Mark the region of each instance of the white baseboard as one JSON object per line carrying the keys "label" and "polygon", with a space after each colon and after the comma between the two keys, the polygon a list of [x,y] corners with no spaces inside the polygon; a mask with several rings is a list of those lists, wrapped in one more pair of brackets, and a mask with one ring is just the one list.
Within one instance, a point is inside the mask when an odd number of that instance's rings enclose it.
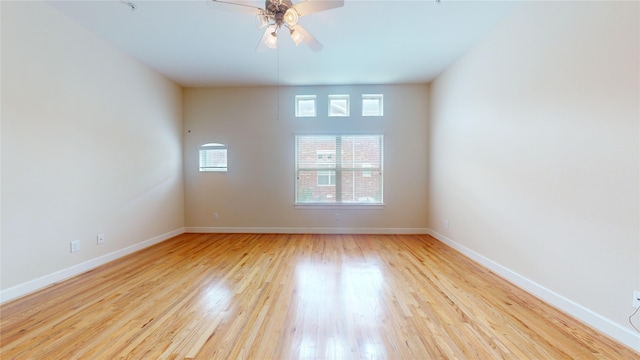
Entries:
{"label": "white baseboard", "polygon": [[183,227],[157,236],[152,238],[119,250],[94,258],[70,267],[26,282],[1,291],[0,294],[0,303],[17,298],[41,289],[58,282],[65,280],[83,273],[104,264],[124,256],[161,242],[181,234],[185,232]]}
{"label": "white baseboard", "polygon": [[310,228],[291,228],[285,227],[281,228],[277,227],[194,227],[186,227],[184,232],[191,233],[262,233],[275,234],[279,233],[286,234],[428,234],[430,229],[422,228]]}
{"label": "white baseboard", "polygon": [[583,322],[595,329],[617,341],[639,352],[640,352],[640,335],[635,333],[619,324],[561,295],[556,293],[525,277],[507,268],[443,235],[432,230],[428,230],[428,234],[447,245],[487,268],[508,281],[549,304]]}

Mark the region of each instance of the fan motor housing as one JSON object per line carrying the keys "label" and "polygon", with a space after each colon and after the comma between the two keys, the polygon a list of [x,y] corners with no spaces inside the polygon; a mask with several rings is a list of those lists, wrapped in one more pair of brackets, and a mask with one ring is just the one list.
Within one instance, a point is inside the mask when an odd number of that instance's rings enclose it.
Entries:
{"label": "fan motor housing", "polygon": [[265,3],[265,10],[270,13],[276,16],[279,14],[283,15],[288,9],[292,7],[292,2],[289,0],[266,0]]}

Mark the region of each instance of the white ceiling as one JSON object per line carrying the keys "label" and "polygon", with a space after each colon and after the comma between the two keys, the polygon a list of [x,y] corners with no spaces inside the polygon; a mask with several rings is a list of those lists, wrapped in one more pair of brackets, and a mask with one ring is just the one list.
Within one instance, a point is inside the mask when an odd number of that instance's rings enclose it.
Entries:
{"label": "white ceiling", "polygon": [[[518,1],[465,1],[443,0],[440,4],[433,0],[393,1],[369,0],[346,0],[343,7],[301,17],[299,23],[325,46],[320,52],[314,52],[302,44],[297,48],[288,36],[279,37],[278,50],[254,51],[265,29],[258,29],[252,15],[240,12],[225,11],[208,0],[161,1],[155,0],[131,0],[138,9],[134,11],[123,1],[86,1],[49,1],[52,5],[119,48],[182,86],[272,85],[327,85],[413,83],[430,81],[468,50],[487,32],[518,5]],[[264,8],[264,1],[243,0]]]}

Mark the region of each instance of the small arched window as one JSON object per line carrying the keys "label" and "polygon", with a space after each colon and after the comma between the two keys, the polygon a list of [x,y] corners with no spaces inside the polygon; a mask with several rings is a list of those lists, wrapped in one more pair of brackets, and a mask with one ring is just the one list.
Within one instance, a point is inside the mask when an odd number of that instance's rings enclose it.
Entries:
{"label": "small arched window", "polygon": [[215,143],[209,143],[199,146],[199,171],[204,172],[202,171],[227,172],[227,146],[223,144]]}

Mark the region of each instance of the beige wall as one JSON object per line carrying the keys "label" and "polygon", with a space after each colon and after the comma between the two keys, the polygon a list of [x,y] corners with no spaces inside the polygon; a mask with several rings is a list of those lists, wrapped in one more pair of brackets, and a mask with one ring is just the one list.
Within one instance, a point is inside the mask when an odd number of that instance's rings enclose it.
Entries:
{"label": "beige wall", "polygon": [[[31,2],[2,2],[2,110],[2,174],[1,285],[3,290],[73,268],[97,258],[123,250],[183,227],[182,139],[181,88],[87,31],[47,4]],[[72,254],[69,249],[70,240],[81,240],[81,251]],[[106,234],[106,243],[98,246],[95,239],[98,233]],[[43,284],[35,281],[35,287]]]}
{"label": "beige wall", "polygon": [[[357,231],[425,231],[427,227],[427,182],[428,85],[395,85],[391,86],[282,87],[279,95],[276,87],[184,89],[185,144],[184,157],[186,226],[188,230],[211,231],[249,229],[267,231],[310,231],[314,232]],[[335,132],[380,132],[384,134],[384,209],[294,209],[294,133]],[[228,144],[229,171],[225,173],[199,173],[197,146],[209,142]],[[328,94],[349,94],[352,100],[351,116],[347,118],[326,118],[327,98]],[[295,94],[316,94],[318,98],[319,116],[315,118],[294,118],[294,98]],[[361,117],[360,100],[363,93],[384,93],[384,118]],[[218,220],[213,219],[214,211],[220,215]],[[336,213],[340,213],[340,220],[336,221]]]}
{"label": "beige wall", "polygon": [[[639,173],[639,118],[639,2],[526,2],[432,84],[432,117],[430,149],[430,226],[436,234],[524,277],[576,305],[604,317],[633,334],[628,324],[633,289],[640,290]],[[638,345],[637,334],[626,337]]]}

